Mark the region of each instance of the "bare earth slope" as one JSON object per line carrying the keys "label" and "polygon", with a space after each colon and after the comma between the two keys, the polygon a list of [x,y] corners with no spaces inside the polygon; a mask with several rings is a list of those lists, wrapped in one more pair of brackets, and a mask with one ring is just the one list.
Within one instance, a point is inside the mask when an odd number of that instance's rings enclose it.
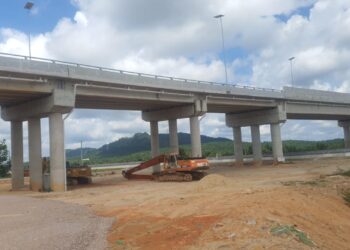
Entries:
{"label": "bare earth slope", "polygon": [[[326,159],[320,160],[298,162],[273,166],[269,165],[236,167],[228,166],[214,167],[209,171],[213,172],[199,182],[183,183],[160,183],[148,181],[126,181],[119,174],[107,176],[95,177],[93,185],[63,193],[36,194],[32,193],[19,193],[19,195],[30,196],[79,204],[90,207],[98,215],[115,218],[115,221],[107,236],[110,249],[313,249],[350,249],[350,208],[341,197],[341,190],[349,188],[350,178],[342,176],[327,176],[341,169],[346,170],[350,169],[350,159]],[[302,231],[314,243],[308,245],[293,234],[272,235],[271,228],[288,225]]]}

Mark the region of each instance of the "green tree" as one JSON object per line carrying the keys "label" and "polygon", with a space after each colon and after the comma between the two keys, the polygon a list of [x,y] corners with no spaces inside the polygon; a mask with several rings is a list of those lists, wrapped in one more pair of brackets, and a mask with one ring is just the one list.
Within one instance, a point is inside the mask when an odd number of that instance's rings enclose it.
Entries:
{"label": "green tree", "polygon": [[8,159],[8,152],[6,142],[7,141],[4,140],[0,141],[0,177],[7,177],[8,175],[9,168]]}
{"label": "green tree", "polygon": [[181,158],[185,158],[183,159],[189,158],[189,156],[184,148],[180,147],[179,150],[179,155]]}

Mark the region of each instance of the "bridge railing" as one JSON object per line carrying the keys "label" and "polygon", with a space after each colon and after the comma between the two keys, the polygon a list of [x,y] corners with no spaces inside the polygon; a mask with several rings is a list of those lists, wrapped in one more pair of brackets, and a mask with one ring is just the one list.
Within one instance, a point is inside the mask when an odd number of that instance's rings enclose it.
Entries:
{"label": "bridge railing", "polygon": [[267,88],[256,87],[247,85],[235,84],[230,84],[208,81],[197,80],[182,78],[165,76],[161,75],[156,75],[152,74],[135,72],[131,71],[121,70],[105,67],[94,66],[85,64],[75,63],[64,61],[44,58],[36,57],[31,57],[22,55],[7,53],[0,52],[0,56],[4,57],[8,57],[34,61],[44,62],[48,63],[65,65],[69,66],[85,68],[103,71],[119,73],[120,74],[125,74],[137,76],[142,77],[147,77],[155,79],[161,79],[166,80],[179,81],[187,83],[205,84],[209,85],[222,86],[229,87],[262,91],[277,92],[282,92],[282,90]]}

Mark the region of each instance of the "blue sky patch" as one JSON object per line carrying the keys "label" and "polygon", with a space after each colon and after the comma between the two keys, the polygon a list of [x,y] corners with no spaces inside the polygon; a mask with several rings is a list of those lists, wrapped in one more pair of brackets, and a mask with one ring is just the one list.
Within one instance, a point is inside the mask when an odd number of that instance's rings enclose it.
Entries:
{"label": "blue sky patch", "polygon": [[1,28],[10,28],[27,32],[31,32],[32,34],[48,32],[52,30],[56,25],[59,20],[63,17],[67,17],[72,18],[77,10],[75,6],[68,0],[40,0],[32,1],[34,4],[31,14],[27,12],[29,11],[23,8],[28,1],[24,0],[2,0],[0,10],[0,24]]}
{"label": "blue sky patch", "polygon": [[274,15],[275,18],[280,21],[285,23],[294,15],[300,15],[308,19],[309,19],[310,14],[310,10],[314,7],[314,4],[310,4],[312,5],[305,6],[298,8],[290,13],[289,14],[281,13],[283,14]]}

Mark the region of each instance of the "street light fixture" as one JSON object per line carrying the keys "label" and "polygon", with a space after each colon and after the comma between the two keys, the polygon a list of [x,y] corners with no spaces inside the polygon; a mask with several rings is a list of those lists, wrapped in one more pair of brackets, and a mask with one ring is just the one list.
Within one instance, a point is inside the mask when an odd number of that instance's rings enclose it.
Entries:
{"label": "street light fixture", "polygon": [[225,49],[224,34],[223,27],[223,23],[222,18],[225,16],[222,14],[220,14],[213,17],[220,20],[221,32],[222,38],[222,42],[223,56],[223,57],[225,69],[225,75],[226,85],[228,82],[227,69],[226,60]]}
{"label": "street light fixture", "polygon": [[293,88],[294,83],[293,72],[293,59],[294,61],[295,57],[290,57],[288,60],[290,61],[290,65],[291,77],[291,85]]}
{"label": "street light fixture", "polygon": [[[24,9],[28,10],[28,12],[29,14],[32,8],[33,8],[34,4],[33,2],[27,2],[24,7]],[[31,58],[31,35],[29,30],[28,34],[29,50],[29,58]]]}

